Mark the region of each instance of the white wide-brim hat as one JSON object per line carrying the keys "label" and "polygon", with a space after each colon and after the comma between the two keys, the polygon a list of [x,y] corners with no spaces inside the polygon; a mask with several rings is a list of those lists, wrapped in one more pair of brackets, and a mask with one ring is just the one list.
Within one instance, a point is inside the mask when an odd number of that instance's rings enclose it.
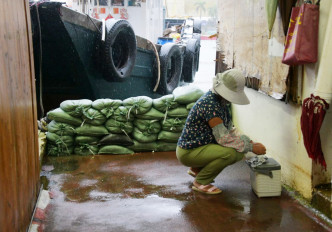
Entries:
{"label": "white wide-brim hat", "polygon": [[241,72],[239,70],[235,69],[231,69],[222,73],[218,73],[213,79],[213,92],[216,93],[221,96],[225,99],[232,103],[241,105],[245,105],[250,103],[250,102],[244,91],[245,83],[245,78]]}

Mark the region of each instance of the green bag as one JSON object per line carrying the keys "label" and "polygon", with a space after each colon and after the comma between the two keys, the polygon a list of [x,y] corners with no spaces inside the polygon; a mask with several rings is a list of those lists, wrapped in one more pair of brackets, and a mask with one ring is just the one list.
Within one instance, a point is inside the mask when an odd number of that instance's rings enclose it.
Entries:
{"label": "green bag", "polygon": [[159,120],[163,119],[165,115],[165,114],[159,111],[152,107],[147,113],[136,115],[136,118],[150,120],[155,120],[153,119]]}
{"label": "green bag", "polygon": [[160,122],[157,120],[149,120],[139,119],[135,119],[134,121],[134,125],[142,132],[147,132],[149,134],[155,134],[160,132],[161,128]]}
{"label": "green bag", "polygon": [[194,106],[196,102],[191,102],[193,103],[190,103],[186,105],[186,109],[190,111],[193,106]]}
{"label": "green bag", "polygon": [[91,108],[84,113],[82,117],[82,118],[84,121],[86,123],[97,126],[104,124],[106,120],[106,117],[99,111],[95,109]]}
{"label": "green bag", "polygon": [[73,136],[75,133],[75,129],[74,127],[70,125],[65,123],[57,122],[53,120],[47,125],[47,129],[48,131],[56,134],[60,136],[66,135]]}
{"label": "green bag", "polygon": [[48,112],[47,114],[47,118],[51,120],[53,120],[57,122],[66,123],[70,125],[76,126],[80,126],[82,123],[83,122],[81,118],[76,118],[68,114],[61,109],[59,108],[53,110]]}
{"label": "green bag", "polygon": [[150,97],[144,96],[140,96],[136,97],[133,97],[123,100],[123,104],[127,109],[128,107],[129,112],[133,112],[135,115],[142,114],[146,113],[147,112],[151,109],[153,101]]}
{"label": "green bag", "polygon": [[113,119],[108,119],[105,124],[105,126],[109,132],[117,134],[130,134],[133,130],[133,125],[131,121],[125,122],[117,121]]}
{"label": "green bag", "polygon": [[60,104],[60,108],[64,111],[68,113],[70,115],[74,117],[80,117],[91,107],[92,103],[92,101],[91,100],[83,99],[81,100],[68,100],[64,101]]}
{"label": "green bag", "polygon": [[129,121],[133,121],[134,120],[134,116],[133,115],[127,108],[123,106],[119,106],[115,111],[113,116],[111,118],[116,120],[117,121],[125,122]]}
{"label": "green bag", "polygon": [[156,141],[158,136],[158,134],[148,134],[150,133],[140,131],[139,129],[135,127],[133,133],[132,132],[132,137],[139,142],[143,143],[147,143]]}
{"label": "green bag", "polygon": [[182,132],[183,129],[186,121],[186,119],[172,118],[168,118],[162,122],[162,130],[172,132]]}
{"label": "green bag", "polygon": [[153,107],[160,111],[165,112],[170,109],[173,109],[179,106],[178,102],[174,101],[174,95],[172,94],[168,94],[170,95],[166,95],[160,98],[154,99],[153,102]]}
{"label": "green bag", "polygon": [[62,144],[68,146],[72,146],[74,142],[74,140],[73,136],[63,135],[65,136],[60,136],[56,134],[51,132],[47,132],[46,135],[47,140],[52,143],[55,144]]}
{"label": "green bag", "polygon": [[76,130],[75,130],[78,135],[93,136],[101,136],[109,134],[108,130],[104,127],[106,126],[94,126],[89,124],[85,124],[80,127],[76,128]]}
{"label": "green bag", "polygon": [[108,145],[100,148],[98,154],[134,154],[134,151],[128,148],[116,145]]}
{"label": "green bag", "polygon": [[99,143],[100,139],[99,137],[91,136],[76,136],[75,140],[75,144],[90,144],[97,145]]}
{"label": "green bag", "polygon": [[133,140],[134,144],[134,145],[127,147],[129,148],[136,152],[152,151],[156,151],[157,146],[157,142],[142,143],[137,141],[138,140]]}
{"label": "green bag", "polygon": [[102,138],[99,142],[100,145],[115,145],[126,146],[130,146],[134,144],[133,140],[128,136],[127,135],[119,134],[110,134]]}
{"label": "green bag", "polygon": [[188,116],[189,112],[186,108],[185,106],[180,106],[180,107],[173,109],[168,112],[168,116],[171,117],[186,118]]}
{"label": "green bag", "polygon": [[157,150],[155,150],[159,152],[166,151],[175,151],[177,146],[177,143],[172,143],[160,141],[158,141],[157,144]]}
{"label": "green bag", "polygon": [[75,154],[78,155],[85,156],[90,155],[94,155],[98,154],[99,149],[97,145],[81,144],[82,145],[75,146],[74,151]]}
{"label": "green bag", "polygon": [[57,145],[52,144],[48,144],[47,147],[47,155],[52,156],[68,156],[72,154],[73,154],[74,148],[73,146]]}
{"label": "green bag", "polygon": [[106,118],[108,118],[114,115],[115,110],[120,106],[122,105],[122,101],[121,100],[103,99],[97,99],[92,103],[92,107],[95,109],[99,110],[102,114],[106,116]]}
{"label": "green bag", "polygon": [[166,142],[175,143],[176,143],[181,135],[181,132],[174,132],[164,131],[162,130],[158,135],[158,140]]}
{"label": "green bag", "polygon": [[177,102],[181,104],[188,104],[194,102],[196,102],[204,93],[201,89],[195,86],[189,85],[188,86],[184,86],[178,87],[173,91],[174,99]]}

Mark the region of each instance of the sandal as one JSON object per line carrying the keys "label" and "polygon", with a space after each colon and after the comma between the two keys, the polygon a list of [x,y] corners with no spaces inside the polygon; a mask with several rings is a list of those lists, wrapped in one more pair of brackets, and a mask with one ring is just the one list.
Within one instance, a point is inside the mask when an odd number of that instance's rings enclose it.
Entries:
{"label": "sandal", "polygon": [[187,172],[188,174],[194,177],[196,177],[200,171],[202,169],[200,168],[193,168],[191,167]]}
{"label": "sandal", "polygon": [[214,186],[210,184],[208,185],[202,185],[198,183],[195,180],[192,187],[193,190],[203,193],[208,194],[219,194],[223,191]]}

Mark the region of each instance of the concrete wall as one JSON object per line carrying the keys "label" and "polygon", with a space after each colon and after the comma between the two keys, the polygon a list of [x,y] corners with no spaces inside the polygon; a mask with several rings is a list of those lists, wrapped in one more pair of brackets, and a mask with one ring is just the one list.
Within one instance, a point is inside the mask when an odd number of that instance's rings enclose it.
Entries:
{"label": "concrete wall", "polygon": [[[274,99],[256,91],[251,89],[245,89],[252,104],[245,106],[239,106],[233,105],[234,123],[239,129],[256,141],[262,142],[267,148],[267,155],[275,158],[281,164],[282,170],[282,181],[298,190],[304,197],[311,198],[312,187],[317,184],[331,182],[332,154],[332,144],[331,140],[332,134],[332,117],[331,110],[328,111],[321,130],[322,146],[324,154],[328,167],[326,172],[312,163],[308,156],[303,144],[303,139],[300,124],[301,110],[301,106],[285,103]],[[331,12],[332,1],[326,0],[322,0],[320,10],[319,54],[321,56],[323,48],[332,51],[332,42],[328,43],[328,47],[323,47],[325,36],[325,31],[328,18]],[[314,92],[316,79],[320,63],[320,59],[316,64],[304,66],[303,93],[303,99],[308,97]],[[329,80],[332,81],[332,76]],[[312,179],[315,180],[313,184]]]}

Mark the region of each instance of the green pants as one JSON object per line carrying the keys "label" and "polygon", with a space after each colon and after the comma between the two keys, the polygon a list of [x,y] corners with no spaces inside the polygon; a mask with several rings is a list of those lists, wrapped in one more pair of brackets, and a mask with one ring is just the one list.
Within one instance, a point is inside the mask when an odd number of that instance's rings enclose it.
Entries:
{"label": "green pants", "polygon": [[211,183],[222,170],[226,167],[238,161],[242,160],[244,154],[238,152],[233,148],[223,147],[217,144],[209,144],[196,148],[187,150],[177,147],[176,151],[176,155],[179,161],[184,165],[190,167],[198,167],[202,168],[196,177],[196,181],[200,184],[206,185]]}

